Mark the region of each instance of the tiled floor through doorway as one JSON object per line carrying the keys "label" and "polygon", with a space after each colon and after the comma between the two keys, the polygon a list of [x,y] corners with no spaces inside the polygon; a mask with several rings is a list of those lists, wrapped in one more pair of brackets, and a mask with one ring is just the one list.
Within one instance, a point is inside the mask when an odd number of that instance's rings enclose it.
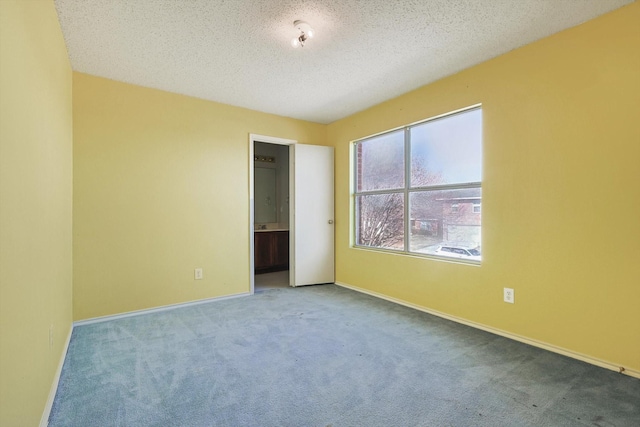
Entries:
{"label": "tiled floor through doorway", "polygon": [[282,271],[270,273],[256,274],[255,277],[255,292],[259,292],[262,290],[277,288],[285,288],[289,287],[289,272],[288,270]]}

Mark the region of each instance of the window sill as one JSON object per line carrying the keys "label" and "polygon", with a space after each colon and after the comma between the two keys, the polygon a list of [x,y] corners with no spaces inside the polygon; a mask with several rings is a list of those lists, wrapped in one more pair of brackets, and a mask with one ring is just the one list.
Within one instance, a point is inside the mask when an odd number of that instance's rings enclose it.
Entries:
{"label": "window sill", "polygon": [[404,256],[420,259],[426,259],[436,261],[441,261],[447,263],[481,267],[483,261],[471,260],[444,256],[440,256],[433,254],[424,254],[416,252],[409,252],[398,250],[379,248],[371,247],[367,246],[351,245],[349,249],[361,250],[361,251],[385,254],[391,255]]}

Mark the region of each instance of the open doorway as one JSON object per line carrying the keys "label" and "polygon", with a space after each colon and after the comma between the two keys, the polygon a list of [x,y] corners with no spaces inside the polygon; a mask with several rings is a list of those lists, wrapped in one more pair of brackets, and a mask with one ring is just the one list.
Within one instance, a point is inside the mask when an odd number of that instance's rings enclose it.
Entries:
{"label": "open doorway", "polygon": [[264,142],[256,140],[253,144],[254,226],[254,292],[259,292],[266,289],[288,287],[290,282],[289,270],[290,256],[290,184],[289,146]]}
{"label": "open doorway", "polygon": [[[295,267],[293,254],[295,227],[293,219],[294,212],[292,151],[291,147],[298,141],[250,133],[249,138],[250,204],[250,294],[256,292],[256,276],[259,290],[292,285],[292,273]],[[256,200],[256,181],[259,187],[258,191],[260,200]],[[256,180],[256,171],[259,176]]]}
{"label": "open doorway", "polygon": [[[328,283],[334,283],[334,255],[333,204],[333,147],[299,144],[294,140],[249,134],[250,183],[249,194],[250,293],[255,293],[256,273],[267,273],[261,259],[261,248],[268,247],[268,259],[277,263],[268,265],[269,270],[273,267],[282,271],[286,252],[288,250],[288,285],[294,287]],[[267,181],[276,180],[275,192],[259,195],[260,201],[255,195],[256,171]],[[261,166],[282,164],[282,174],[286,170],[289,179],[281,179],[278,185],[278,172],[260,170],[256,168],[257,163]],[[256,143],[264,143],[266,147],[275,152],[265,152],[263,159],[256,159],[255,149]],[[256,213],[263,210],[270,216],[256,220]],[[286,276],[274,279],[285,287]],[[268,246],[259,245],[261,239],[271,240]],[[278,160],[275,156],[288,156],[288,162]],[[282,234],[268,237],[269,232]],[[263,167],[260,169],[275,169],[276,167]]]}

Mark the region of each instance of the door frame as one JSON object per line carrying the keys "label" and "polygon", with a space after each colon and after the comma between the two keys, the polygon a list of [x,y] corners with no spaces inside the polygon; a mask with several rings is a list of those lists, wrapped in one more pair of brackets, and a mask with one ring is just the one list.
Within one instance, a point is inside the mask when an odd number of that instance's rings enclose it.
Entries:
{"label": "door frame", "polygon": [[289,146],[289,248],[290,258],[289,263],[290,267],[289,272],[289,285],[291,285],[293,278],[292,272],[295,268],[295,253],[292,251],[295,233],[293,217],[295,205],[294,194],[293,190],[295,183],[295,175],[292,168],[293,161],[291,147],[299,141],[294,140],[262,135],[250,133],[249,136],[249,246],[250,250],[249,257],[250,294],[253,295],[255,291],[255,260],[254,221],[255,217],[254,172],[254,142],[260,142],[279,145],[285,145]]}

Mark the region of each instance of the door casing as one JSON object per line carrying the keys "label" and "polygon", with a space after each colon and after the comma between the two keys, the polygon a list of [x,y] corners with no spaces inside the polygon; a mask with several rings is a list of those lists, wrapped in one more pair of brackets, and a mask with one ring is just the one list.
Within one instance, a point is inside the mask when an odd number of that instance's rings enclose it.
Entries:
{"label": "door casing", "polygon": [[[295,140],[287,139],[250,133],[249,138],[249,229],[250,251],[250,261],[249,265],[250,281],[250,294],[254,294],[255,288],[255,266],[254,257],[255,245],[254,238],[255,204],[254,181],[254,143],[259,142],[290,146],[298,142]],[[289,230],[290,248],[293,247],[292,242],[295,234],[294,225],[292,222],[294,211],[294,204],[290,200],[289,207]],[[291,166],[293,161],[291,154],[290,156],[289,167],[290,171],[289,176],[290,183],[289,188],[290,197],[292,187],[291,182],[294,178],[293,170]],[[295,261],[290,250],[290,269]],[[290,273],[290,286],[292,283],[293,277]]]}

